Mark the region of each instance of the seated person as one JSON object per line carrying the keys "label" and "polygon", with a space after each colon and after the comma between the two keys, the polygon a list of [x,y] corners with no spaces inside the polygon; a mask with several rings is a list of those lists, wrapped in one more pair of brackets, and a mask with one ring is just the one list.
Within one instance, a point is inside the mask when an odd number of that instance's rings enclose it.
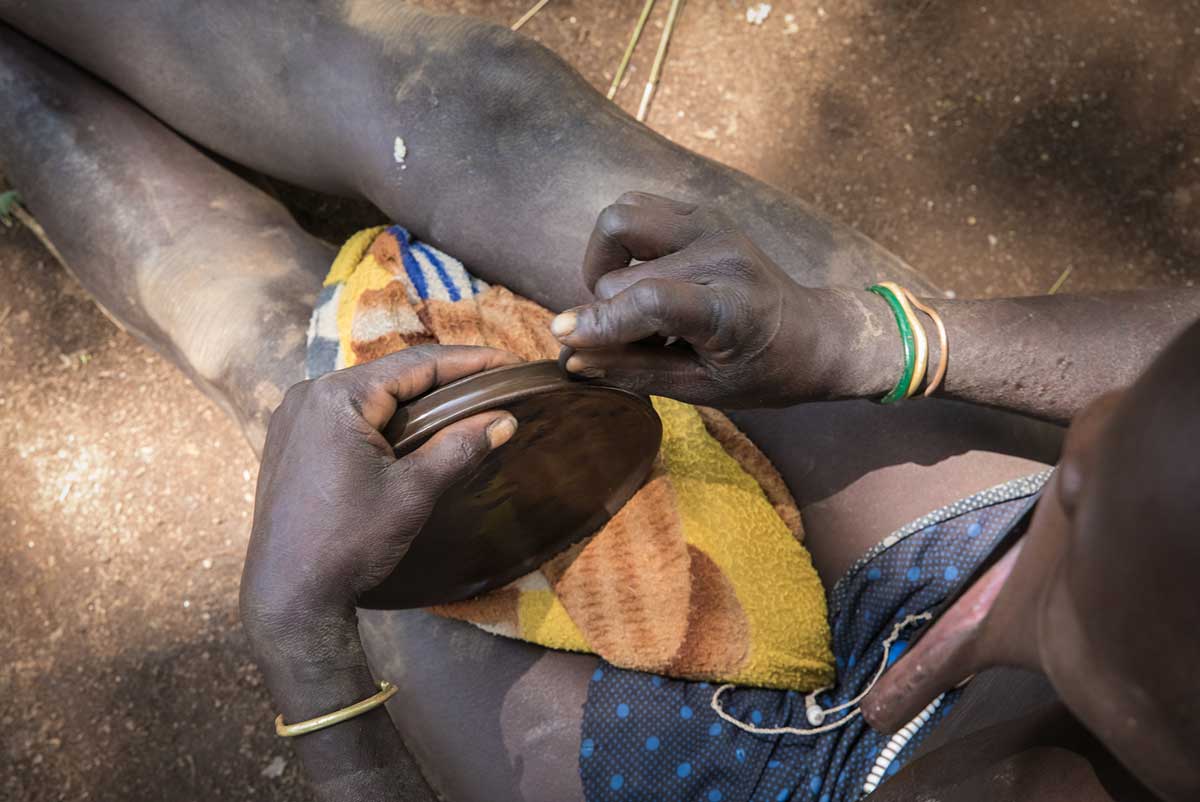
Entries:
{"label": "seated person", "polygon": [[[270,3],[38,4],[2,3],[0,18],[60,55],[2,28],[0,151],[5,169],[68,266],[113,318],[171,358],[234,415],[265,458],[243,592],[247,630],[286,722],[305,719],[371,695],[374,675],[397,683],[391,719],[378,710],[295,741],[320,794],[332,799],[433,798],[411,771],[397,728],[438,794],[451,799],[856,799],[878,773],[877,798],[1191,799],[1199,784],[1187,757],[1197,721],[1185,625],[1197,612],[1182,579],[1193,562],[1194,472],[1179,450],[1196,437],[1197,291],[936,303],[955,353],[936,398],[892,407],[859,400],[889,394],[902,360],[896,324],[883,297],[854,288],[890,278],[927,297],[932,287],[895,257],[775,190],[673,146],[621,115],[544,49],[483,24],[369,1],[279,7]],[[440,381],[507,360],[494,350],[407,350],[305,384],[305,332],[333,251],[295,225],[282,207],[188,145],[172,129],[241,164],[313,189],[362,197],[429,242],[463,259],[477,275],[555,310],[572,309],[553,329],[576,352],[567,368],[647,392],[721,406],[775,464],[805,517],[806,544],[829,595],[841,695],[817,699],[822,711],[867,691],[900,608],[901,580],[939,570],[923,601],[932,609],[961,591],[974,616],[955,606],[862,700],[865,717],[816,735],[746,731],[815,728],[803,698],[784,691],[733,690],[720,717],[705,683],[660,679],[603,665],[595,656],[546,651],[418,611],[363,614],[356,626],[355,600],[397,563],[437,492],[511,434],[502,411],[461,423],[404,461],[392,461],[377,433],[399,402]],[[961,556],[970,538],[999,541],[1038,502],[1022,547],[965,590],[988,549]],[[660,725],[653,733],[615,726],[630,693]],[[1057,427],[1032,419],[1078,420],[1059,472],[1046,484],[1061,443]],[[890,737],[939,703],[898,754]],[[690,347],[632,348],[649,333],[681,338]],[[62,58],[120,88],[139,108]],[[940,696],[974,671],[979,675],[954,695]],[[317,488],[328,505],[298,505]],[[1104,395],[1138,381],[1118,402]],[[290,565],[314,566],[299,583]],[[546,145],[545,129],[568,134]]]}

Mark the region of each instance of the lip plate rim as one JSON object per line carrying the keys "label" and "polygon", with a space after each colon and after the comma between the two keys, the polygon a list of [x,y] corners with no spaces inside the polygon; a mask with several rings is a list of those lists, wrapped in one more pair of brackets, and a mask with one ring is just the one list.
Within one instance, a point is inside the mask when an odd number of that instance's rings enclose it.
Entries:
{"label": "lip plate rim", "polygon": [[[467,376],[439,387],[399,408],[385,433],[397,457],[409,453],[439,430],[468,417],[540,394],[564,390],[613,394],[653,410],[653,405],[647,397],[595,380],[574,379],[563,375],[556,360],[539,360],[512,365],[507,365]],[[396,418],[403,415],[402,423],[397,427]]]}

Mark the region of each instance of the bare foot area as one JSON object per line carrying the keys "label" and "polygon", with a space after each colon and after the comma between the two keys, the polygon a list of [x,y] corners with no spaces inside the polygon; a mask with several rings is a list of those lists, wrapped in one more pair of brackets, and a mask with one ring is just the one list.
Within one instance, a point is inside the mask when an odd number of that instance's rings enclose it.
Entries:
{"label": "bare foot area", "polygon": [[[746,21],[746,2],[693,0],[684,6],[648,123],[664,135],[797,194],[885,243],[960,297],[1044,292],[1070,266],[1066,291],[1189,285],[1200,279],[1200,4],[1193,2],[952,3],[911,0],[777,2],[760,25]],[[271,730],[272,706],[252,665],[236,619],[237,582],[248,533],[256,466],[252,453],[223,414],[162,359],[113,326],[26,230],[0,227],[0,580],[0,798],[28,800],[309,799],[292,752]],[[554,0],[524,28],[606,90],[641,3]],[[361,208],[295,195],[300,222],[332,237],[362,221]],[[617,101],[635,111],[669,3],[660,1]],[[421,5],[512,22],[532,3],[430,0]]]}

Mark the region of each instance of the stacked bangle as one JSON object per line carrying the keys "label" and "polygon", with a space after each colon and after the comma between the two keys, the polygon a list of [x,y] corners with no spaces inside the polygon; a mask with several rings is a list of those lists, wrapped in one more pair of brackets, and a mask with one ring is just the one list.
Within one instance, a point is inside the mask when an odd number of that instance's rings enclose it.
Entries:
{"label": "stacked bangle", "polygon": [[933,320],[937,328],[941,350],[937,369],[924,394],[928,396],[934,392],[944,377],[948,361],[948,343],[943,323],[936,311],[921,302],[910,292],[894,282],[886,281],[868,287],[869,291],[882,297],[892,310],[900,331],[904,352],[904,368],[900,377],[893,389],[880,400],[887,405],[915,395],[926,376],[928,365],[929,343],[923,327],[913,307],[917,307]]}
{"label": "stacked bangle", "polygon": [[928,341],[923,328],[915,312],[909,302],[909,293],[893,281],[880,282],[877,286],[890,292],[898,301],[908,321],[914,337],[914,364],[911,379],[904,392],[904,398],[909,398],[915,395],[926,375],[928,356]]}
{"label": "stacked bangle", "polygon": [[890,404],[906,397],[915,372],[915,340],[912,323],[901,302],[900,297],[890,289],[881,284],[869,286],[868,290],[882,297],[891,308],[900,330],[904,352],[905,366],[901,376],[894,388],[880,400],[882,404]]}
{"label": "stacked bangle", "polygon": [[925,314],[934,322],[939,341],[939,358],[937,367],[932,378],[928,382],[923,396],[928,397],[934,393],[944,379],[948,365],[949,344],[946,328],[940,316],[935,310],[918,299],[908,290],[904,289],[905,294],[912,305]]}

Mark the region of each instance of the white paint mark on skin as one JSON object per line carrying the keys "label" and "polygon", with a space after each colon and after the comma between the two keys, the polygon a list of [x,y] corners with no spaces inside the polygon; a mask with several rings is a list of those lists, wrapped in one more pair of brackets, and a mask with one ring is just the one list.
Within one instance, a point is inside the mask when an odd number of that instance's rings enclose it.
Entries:
{"label": "white paint mark on skin", "polygon": [[393,153],[394,161],[401,166],[401,169],[406,169],[406,158],[408,151],[406,143],[402,137],[397,136],[394,141]]}

